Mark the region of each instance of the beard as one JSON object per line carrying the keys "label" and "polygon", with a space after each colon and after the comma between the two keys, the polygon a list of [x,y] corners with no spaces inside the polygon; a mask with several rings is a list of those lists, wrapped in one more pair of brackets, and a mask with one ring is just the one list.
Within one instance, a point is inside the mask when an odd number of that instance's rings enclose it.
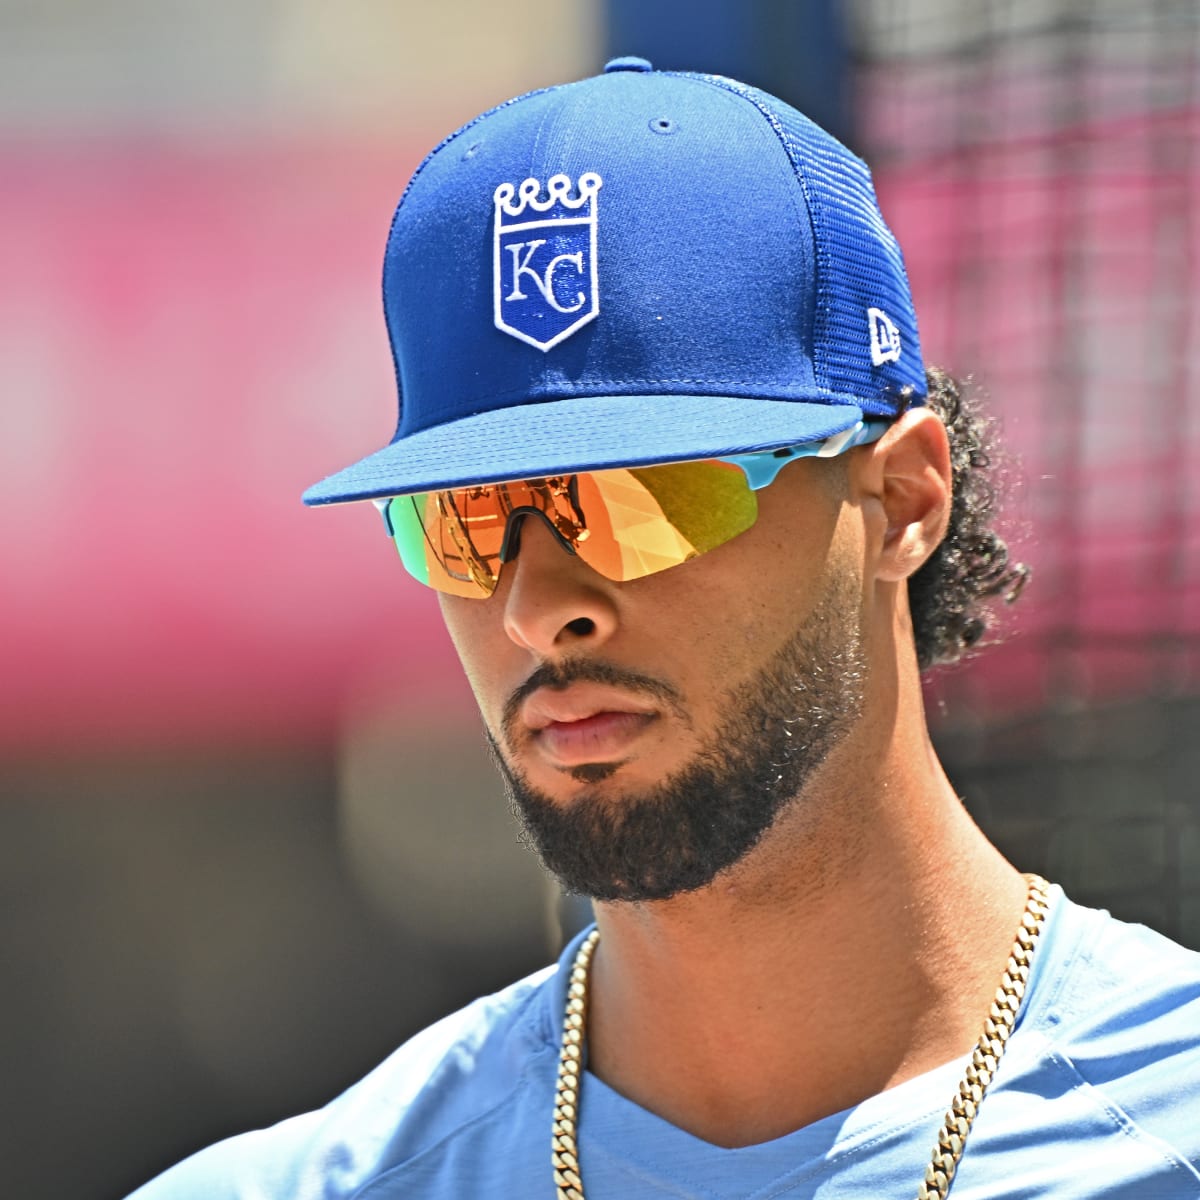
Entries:
{"label": "beard", "polygon": [[[858,594],[848,578],[831,587],[800,628],[752,677],[728,690],[722,698],[723,717],[708,746],[687,765],[652,788],[611,798],[585,790],[565,804],[536,789],[508,762],[492,734],[486,733],[525,840],[568,892],[603,901],[659,901],[704,887],[750,853],[790,803],[797,800],[816,770],[856,724],[863,711],[866,672]],[[540,667],[508,702],[504,724],[506,741],[513,746],[517,730],[516,713],[521,700],[539,687],[563,688],[578,680],[614,685],[662,701],[688,725],[678,694],[669,684],[595,660],[570,659]],[[582,783],[599,782],[617,772],[618,765],[602,763],[576,768],[571,774]]]}

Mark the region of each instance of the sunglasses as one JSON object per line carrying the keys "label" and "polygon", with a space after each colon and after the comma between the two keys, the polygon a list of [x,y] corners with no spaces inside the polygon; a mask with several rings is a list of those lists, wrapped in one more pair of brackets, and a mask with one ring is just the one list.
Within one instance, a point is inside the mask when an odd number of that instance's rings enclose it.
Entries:
{"label": "sunglasses", "polygon": [[524,516],[542,519],[563,547],[609,580],[627,582],[679,565],[731,540],[754,525],[758,512],[756,492],[771,484],[789,461],[805,457],[832,457],[881,437],[891,422],[870,419],[828,439],[778,449],[704,460],[566,474],[403,495],[375,500],[407,571],[420,582],[442,593],[484,599],[496,590],[502,565],[517,555]]}

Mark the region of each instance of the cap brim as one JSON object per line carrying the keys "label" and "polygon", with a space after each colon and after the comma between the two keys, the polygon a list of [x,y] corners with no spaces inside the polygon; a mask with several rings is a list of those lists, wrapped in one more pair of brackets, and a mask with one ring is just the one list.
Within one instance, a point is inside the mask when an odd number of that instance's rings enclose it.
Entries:
{"label": "cap brim", "polygon": [[529,404],[486,412],[416,432],[395,442],[309,488],[302,497],[306,504],[318,505],[562,473],[718,457],[820,439],[848,429],[864,417],[856,404],[705,396],[586,396]]}

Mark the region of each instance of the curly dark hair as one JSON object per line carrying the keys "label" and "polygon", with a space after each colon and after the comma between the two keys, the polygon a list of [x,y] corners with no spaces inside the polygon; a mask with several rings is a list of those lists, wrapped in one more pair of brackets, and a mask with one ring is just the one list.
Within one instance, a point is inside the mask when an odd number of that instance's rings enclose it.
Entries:
{"label": "curly dark hair", "polygon": [[1031,573],[1023,563],[1011,564],[1007,543],[994,531],[998,486],[994,477],[998,461],[993,424],[968,386],[940,368],[930,367],[926,373],[928,389],[927,406],[941,417],[947,429],[951,456],[953,496],[947,534],[932,555],[909,580],[909,599],[920,670],[957,662],[981,642],[996,619],[987,602],[998,596],[1010,603],[1018,598]]}

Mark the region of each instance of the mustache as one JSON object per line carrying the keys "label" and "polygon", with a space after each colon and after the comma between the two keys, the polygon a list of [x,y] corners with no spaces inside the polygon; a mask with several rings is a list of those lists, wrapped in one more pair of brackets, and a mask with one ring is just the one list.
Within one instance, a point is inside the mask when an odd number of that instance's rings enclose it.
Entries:
{"label": "mustache", "polygon": [[528,697],[542,688],[560,691],[575,683],[593,683],[620,688],[629,692],[652,698],[683,716],[682,697],[678,689],[666,681],[600,660],[576,658],[541,664],[510,695],[503,709],[502,727],[506,740],[512,745],[518,731],[521,706]]}

